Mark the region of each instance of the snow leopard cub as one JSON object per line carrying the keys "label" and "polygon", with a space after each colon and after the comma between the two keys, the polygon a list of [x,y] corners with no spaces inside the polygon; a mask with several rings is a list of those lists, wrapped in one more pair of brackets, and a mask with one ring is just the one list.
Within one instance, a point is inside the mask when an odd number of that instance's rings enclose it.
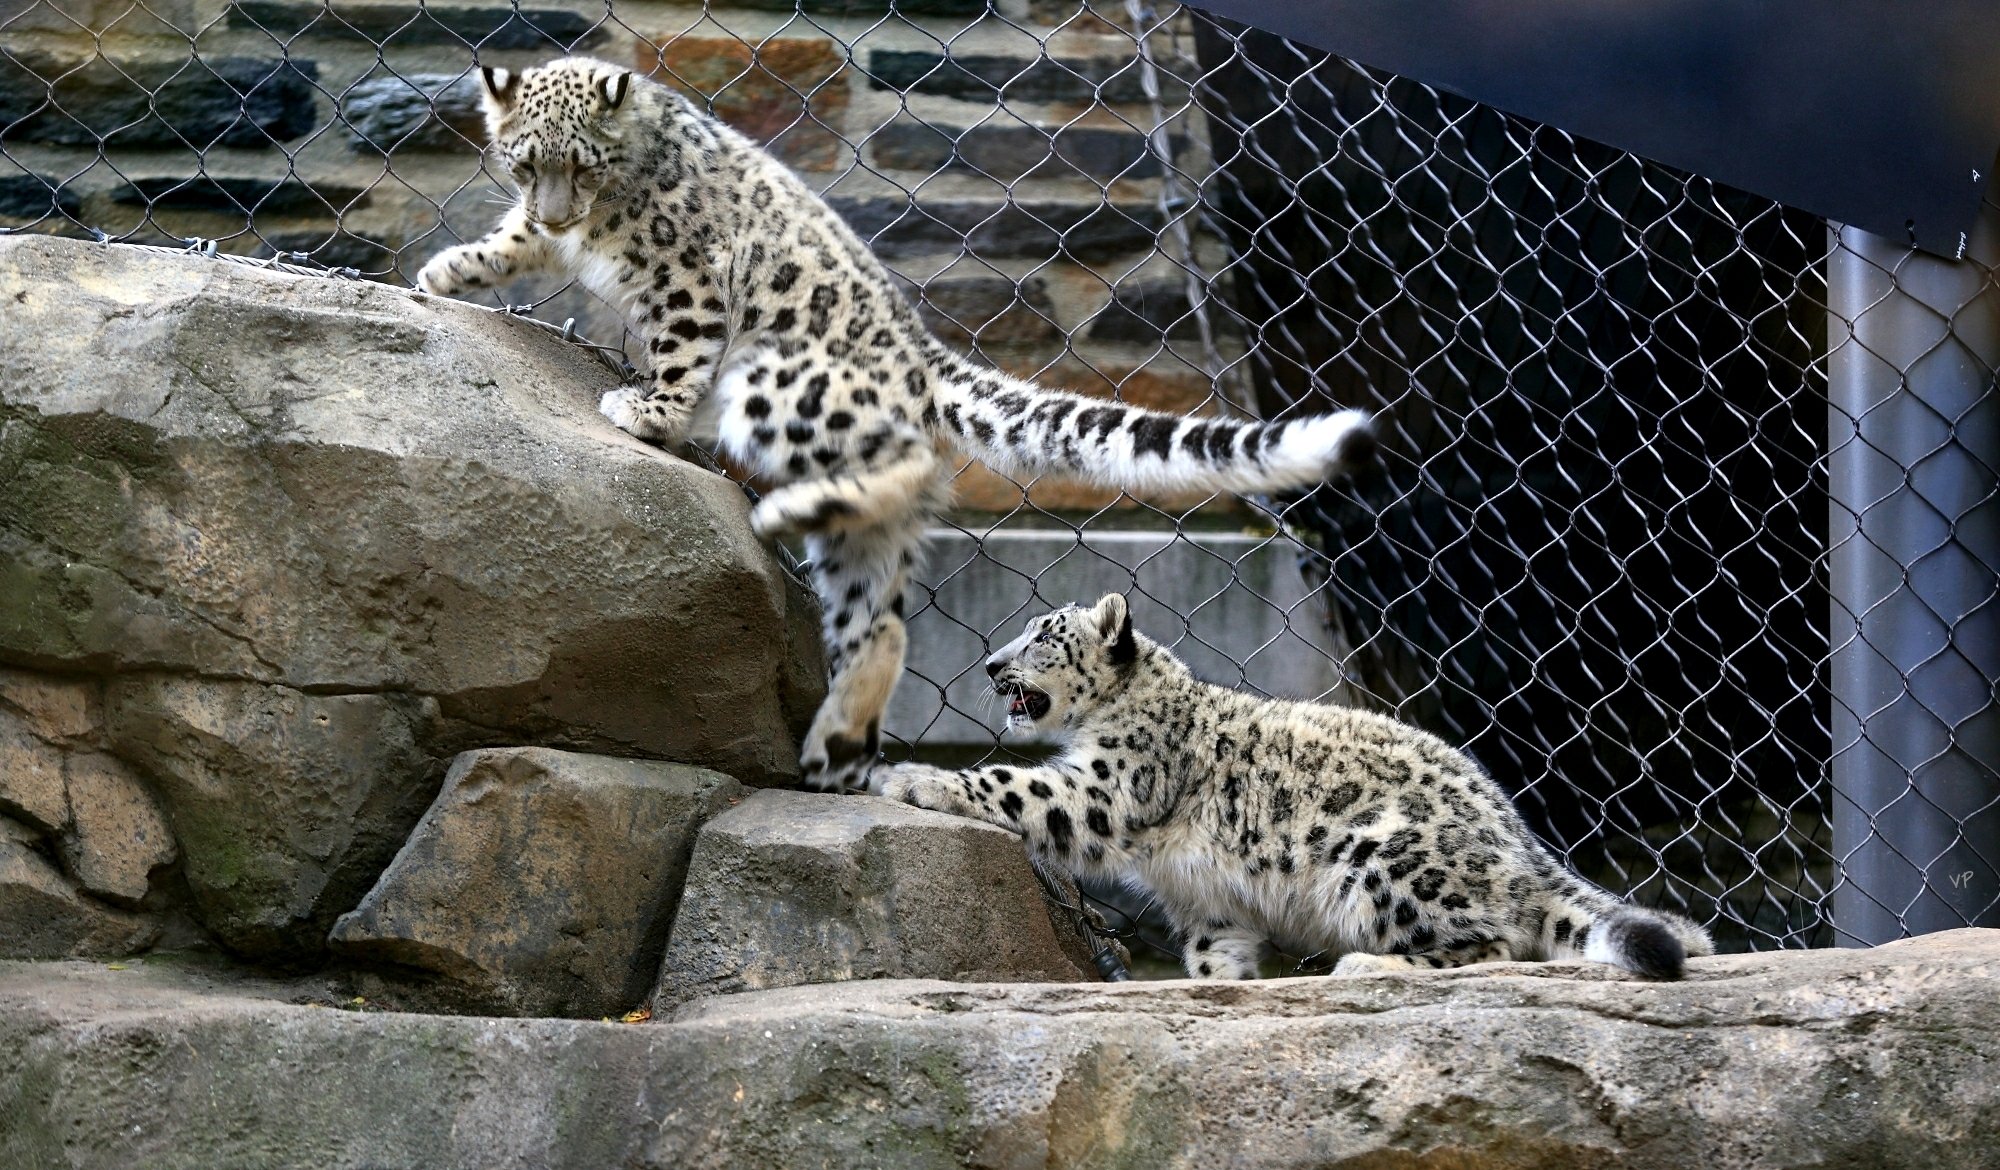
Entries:
{"label": "snow leopard cub", "polygon": [[417,276],[423,291],[448,296],[549,268],[572,276],[623,312],[636,338],[641,381],[605,394],[599,408],[617,425],[650,442],[679,443],[699,420],[738,461],[775,485],[751,516],[759,534],[805,533],[834,679],[801,750],[808,786],[839,789],[858,784],[877,752],[880,720],[905,659],[902,596],[925,527],[947,503],[950,468],[938,446],[951,445],[1017,477],[1054,470],[1123,490],[1274,491],[1322,483],[1369,450],[1368,420],[1358,411],[1265,424],[1186,419],[1051,391],[979,366],[932,339],[883,266],[841,219],[780,162],[676,93],[612,64],[576,56],[523,71],[483,70],[490,160],[519,186],[519,200],[485,239],[437,254]]}
{"label": "snow leopard cub", "polygon": [[1064,749],[1045,767],[988,767],[956,772],[912,764],[876,768],[870,786],[879,795],[1020,830],[1040,855],[1079,874],[1121,879],[1153,892],[1185,937],[1183,959],[1190,977],[1252,978],[1267,941],[1296,954],[1339,954],[1336,974],[1446,967],[1512,959],[1586,958],[1652,978],[1679,978],[1687,956],[1714,953],[1704,928],[1677,915],[1630,906],[1565,870],[1527,828],[1501,789],[1467,756],[1426,732],[1377,714],[1302,702],[1262,699],[1200,682],[1167,650],[1133,630],[1125,598],[1111,593],[1091,608],[1068,607],[1030,622],[1024,635],[992,655],[985,667],[997,691],[1011,698],[1009,726],[1060,728]]}

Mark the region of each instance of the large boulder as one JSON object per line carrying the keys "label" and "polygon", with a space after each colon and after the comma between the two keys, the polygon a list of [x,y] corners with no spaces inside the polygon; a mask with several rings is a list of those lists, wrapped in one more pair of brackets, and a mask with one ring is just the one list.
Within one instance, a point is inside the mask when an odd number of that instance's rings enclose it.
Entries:
{"label": "large boulder", "polygon": [[2000,1146],[2000,931],[1958,931],[1878,948],[1697,958],[1685,983],[1640,983],[1585,964],[1499,964],[1439,973],[1239,983],[987,984],[875,981],[706,998],[653,1025],[464,1018],[330,1010],[324,993],[286,984],[217,987],[209,973],[0,963],[0,1164],[94,1170],[285,1166],[705,1170],[739,1167],[1035,1168],[1629,1167],[1633,1170],[1875,1170],[1882,1167],[1979,1170]]}
{"label": "large boulder", "polygon": [[526,748],[471,751],[455,760],[440,794],[395,859],[357,909],[338,920],[330,938],[339,955],[415,968],[441,976],[440,995],[453,1007],[517,1015],[598,1017],[631,1009],[648,995],[676,910],[697,830],[705,820],[746,794],[741,784],[719,773],[681,765]]}
{"label": "large boulder", "polygon": [[1066,949],[1017,835],[992,825],[866,796],[838,796],[773,790],[760,792],[702,826],[656,988],[655,1007],[666,1008],[696,997],[802,984],[885,978],[923,978],[980,981],[1080,980],[1093,978]]}
{"label": "large boulder", "polygon": [[[600,417],[593,405],[617,377],[585,351],[527,322],[370,283],[295,276],[197,257],[31,236],[0,237],[0,243],[0,664],[86,686],[104,704],[108,750],[149,784],[173,828],[201,918],[229,946],[258,959],[315,958],[331,920],[364,892],[432,797],[453,754],[486,745],[525,744],[696,763],[759,785],[794,779],[798,737],[824,690],[811,600],[750,533],[743,493],[723,477],[632,440]],[[46,752],[0,726],[0,791],[0,811],[61,835]],[[130,865],[101,883],[129,891]]]}

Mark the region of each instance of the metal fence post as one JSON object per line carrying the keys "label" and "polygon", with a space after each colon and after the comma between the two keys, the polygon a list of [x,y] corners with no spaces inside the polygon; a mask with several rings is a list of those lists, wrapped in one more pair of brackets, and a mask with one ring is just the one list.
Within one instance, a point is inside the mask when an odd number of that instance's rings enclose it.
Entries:
{"label": "metal fence post", "polygon": [[1831,722],[1834,850],[1843,874],[1834,894],[1834,928],[1842,945],[1867,945],[1958,926],[2000,924],[2000,714],[1994,695],[2000,675],[2000,479],[2000,395],[1995,394],[1995,369],[2000,366],[2000,208],[1987,204],[1961,261],[1938,258],[1853,228],[1832,225],[1828,272]]}

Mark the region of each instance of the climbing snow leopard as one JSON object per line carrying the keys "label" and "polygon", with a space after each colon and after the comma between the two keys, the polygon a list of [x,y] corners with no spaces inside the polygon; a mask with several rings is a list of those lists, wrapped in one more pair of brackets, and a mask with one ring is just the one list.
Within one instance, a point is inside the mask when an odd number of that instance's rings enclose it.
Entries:
{"label": "climbing snow leopard", "polygon": [[957,772],[910,764],[874,769],[871,790],[922,807],[978,818],[1024,833],[1039,854],[1080,874],[1121,879],[1153,892],[1184,936],[1188,975],[1206,978],[1252,978],[1267,941],[1298,954],[1338,954],[1337,975],[1515,959],[1588,958],[1652,978],[1679,978],[1685,957],[1714,952],[1704,929],[1676,915],[1630,906],[1563,869],[1523,823],[1502,791],[1471,759],[1430,734],[1378,714],[1301,702],[1262,699],[1198,681],[1169,651],[1133,631],[1125,598],[1111,593],[1091,608],[1069,607],[1039,618],[985,664],[996,690],[1011,698],[1009,726],[1059,728],[1065,748],[1045,767],[985,767]]}
{"label": "climbing snow leopard", "polygon": [[1356,410],[1271,424],[1185,419],[1049,391],[976,365],[931,339],[880,263],[835,213],[779,162],[675,93],[611,64],[579,56],[515,74],[491,67],[482,74],[491,159],[519,186],[519,199],[490,236],[437,254],[417,276],[426,292],[447,296],[548,268],[570,274],[622,311],[644,347],[632,355],[644,377],[604,396],[599,408],[619,426],[642,438],[670,445],[688,436],[697,418],[744,465],[778,486],[759,501],[751,518],[760,535],[804,531],[834,679],[802,749],[810,786],[843,789],[859,782],[876,753],[881,716],[904,663],[902,596],[923,529],[948,501],[948,467],[936,447],[946,442],[1014,475],[1060,471],[1126,490],[1271,491],[1316,484],[1364,455],[1371,442],[1366,418]]}

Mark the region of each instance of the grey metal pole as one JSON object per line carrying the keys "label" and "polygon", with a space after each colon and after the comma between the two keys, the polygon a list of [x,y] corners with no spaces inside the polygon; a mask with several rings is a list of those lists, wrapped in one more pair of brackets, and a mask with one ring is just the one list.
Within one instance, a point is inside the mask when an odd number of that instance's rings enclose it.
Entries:
{"label": "grey metal pole", "polygon": [[2000,367],[2000,210],[1989,201],[1960,261],[1945,260],[1849,227],[1830,226],[1828,339],[1833,842],[1842,875],[1834,893],[1833,923],[1842,945],[1869,945],[1961,925],[2000,925],[2000,625],[2000,405],[1994,371]]}

